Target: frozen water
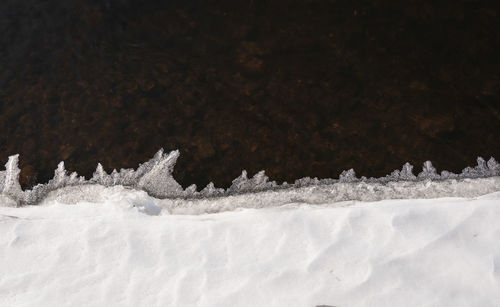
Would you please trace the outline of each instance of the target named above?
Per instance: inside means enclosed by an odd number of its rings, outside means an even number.
[[[231,186],[228,188],[228,192],[235,192],[254,191],[273,188],[277,186],[276,182],[269,182],[269,178],[265,175],[265,171],[261,171],[256,174],[250,179],[248,179],[246,170],[243,170],[241,175],[233,181]]]
[[[440,178],[439,177],[436,170],[430,161],[426,161],[423,166],[423,170],[422,171],[418,176],[419,179],[431,179],[431,180]]]
[[[10,156],[5,166],[7,170],[1,174],[0,180],[2,180],[0,183],[1,191],[2,195],[15,199],[19,195],[22,193],[20,184],[19,183],[19,178],[20,170],[18,167],[18,162],[19,156],[18,154]]]
[[[207,197],[212,196],[220,195],[224,193],[224,189],[219,188],[215,188],[213,182],[211,182],[199,193],[202,195]]]
[[[354,182],[358,180],[356,177],[355,171],[352,169],[348,169],[350,170],[344,171],[342,172],[339,177],[339,181],[342,182]]]
[[[54,177],[48,183],[35,186],[30,190],[22,191],[19,181],[18,155],[9,156],[5,171],[0,172],[0,194],[3,200],[2,205],[17,206],[38,204],[48,197],[64,198],[64,203],[73,196],[75,202],[84,195],[75,191],[94,189],[98,186],[106,187],[121,186],[146,192],[151,196],[161,201],[163,207],[169,211],[178,213],[193,212],[199,213],[230,209],[231,207],[226,201],[231,201],[243,194],[250,197],[243,197],[238,206],[247,207],[262,207],[285,204],[298,200],[307,203],[324,203],[334,201],[359,200],[369,201],[385,199],[408,198],[430,198],[456,196],[473,197],[500,190],[500,164],[493,158],[486,161],[479,156],[476,167],[466,167],[460,175],[445,171],[439,175],[430,161],[425,162],[421,173],[415,175],[411,164],[405,163],[401,170],[396,170],[389,175],[381,178],[358,178],[353,169],[342,172],[337,179],[304,178],[296,180],[294,184],[278,184],[267,177],[264,171],[259,172],[250,178],[244,169],[228,189],[217,188],[211,183],[199,192],[194,184],[183,190],[172,175],[175,164],[179,156],[179,151],[175,150],[167,154],[161,148],[152,159],[140,165],[136,170],[130,169],[113,170],[109,175],[99,163],[90,181],[74,173],[68,175],[63,162],[59,163],[54,173]]]

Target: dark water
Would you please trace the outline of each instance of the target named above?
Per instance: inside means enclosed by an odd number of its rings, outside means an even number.
[[[202,186],[212,180],[218,186],[227,186],[244,168],[253,173],[264,168],[272,179],[289,181],[304,176],[337,177],[341,170],[354,167],[359,175],[378,176],[386,174],[408,161],[417,165],[430,158],[438,169],[456,171],[473,164],[477,155],[500,157],[500,1],[305,1],[275,0],[187,1],[77,0],[59,1],[5,0],[0,8],[0,161],[6,161],[9,154],[21,153],[21,181],[26,186],[47,181],[60,160],[65,160],[67,168],[89,176],[100,161],[106,169],[132,167],[150,158],[159,148],[180,149],[181,155],[174,175],[184,186],[192,182]]]

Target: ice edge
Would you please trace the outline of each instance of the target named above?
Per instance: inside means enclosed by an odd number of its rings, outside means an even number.
[[[8,161],[5,165],[6,171],[0,171],[0,198],[4,205],[13,206],[35,205],[41,202],[50,192],[70,186],[99,185],[107,187],[116,186],[123,186],[144,191],[155,198],[164,199],[200,199],[229,196],[249,193],[266,192],[296,188],[316,187],[329,192],[320,199],[363,200],[368,192],[373,197],[369,199],[378,199],[384,195],[390,198],[396,198],[404,194],[408,197],[423,195],[422,189],[431,189],[432,183],[443,181],[462,181],[468,179],[496,177],[500,175],[500,164],[492,157],[487,161],[480,157],[477,158],[477,167],[466,167],[460,174],[444,171],[439,175],[429,160],[423,164],[423,170],[418,175],[414,175],[412,165],[408,163],[404,164],[401,170],[396,170],[386,176],[378,178],[357,177],[353,169],[341,172],[338,179],[320,179],[307,177],[296,180],[293,184],[284,183],[279,185],[274,181],[270,181],[263,170],[248,179],[248,173],[244,169],[241,175],[233,180],[232,184],[228,189],[216,188],[213,183],[209,183],[204,189],[198,192],[195,184],[183,189],[173,177],[173,170],[180,153],[176,150],[166,153],[161,148],[151,160],[139,165],[137,169],[129,169],[113,170],[109,175],[99,163],[91,179],[87,180],[75,173],[68,174],[64,166],[64,162],[59,163],[54,173],[54,177],[48,183],[35,185],[32,189],[23,191],[19,183],[20,170],[18,166],[19,158],[18,154],[9,157]],[[483,189],[475,194],[487,193],[500,190],[499,181],[495,180],[490,188]],[[404,193],[392,187],[390,195],[383,191],[392,186],[396,182],[406,183]],[[429,194],[441,196],[449,196],[453,189],[448,188],[446,192]],[[349,191],[341,191],[337,188],[350,184]],[[408,192],[413,188],[421,191],[417,194]],[[344,196],[339,198],[340,193]]]

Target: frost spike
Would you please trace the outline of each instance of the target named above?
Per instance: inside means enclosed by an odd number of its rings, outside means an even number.
[[[339,176],[339,181],[342,182],[352,182],[357,181],[356,174],[354,170],[352,168],[348,170],[344,170]]]
[[[432,161],[426,161],[425,163],[424,161],[422,172],[418,174],[418,178],[421,179],[428,179],[432,180],[435,179],[439,179],[440,176],[438,174],[436,170],[433,166],[431,162]]]
[[[473,168],[471,167],[466,167],[462,172],[459,177],[467,178],[471,178],[486,177],[492,175],[488,166],[486,162],[482,157],[478,157],[477,160],[477,166]]]
[[[487,163],[488,168],[493,176],[499,176],[500,174],[500,164],[492,157],[491,156]]]
[[[101,185],[110,186],[113,182],[112,178],[106,173],[101,163],[98,163],[98,164],[91,180],[92,181],[101,184]]]
[[[489,173],[489,169],[487,165],[487,163],[482,157],[478,157],[477,160],[477,164],[478,164],[477,168],[480,172],[485,173]]]
[[[196,193],[197,188],[196,184],[193,184],[189,186],[184,190],[184,193],[187,195],[194,195],[192,194]]]
[[[212,191],[216,189],[215,188],[213,182],[209,182],[211,183],[208,183],[206,187],[200,192],[206,194],[211,194]]]
[[[258,185],[264,184],[268,182],[269,180],[269,179],[265,174],[265,170],[261,170],[252,177],[253,182]]]
[[[116,169],[113,169],[113,170],[110,175],[113,183],[113,185],[115,185],[119,184],[119,174]]]
[[[224,191],[223,189],[219,189],[214,186],[213,182],[211,182],[199,193],[205,196],[212,196],[214,195],[223,193]]]
[[[73,184],[77,182],[78,180],[78,174],[76,172],[72,172],[69,179],[70,183]]]
[[[168,155],[163,153],[163,149],[161,149],[155,154],[154,158],[140,166],[135,173],[137,180],[136,187],[142,188],[151,195],[157,197],[165,197],[178,195],[183,192],[182,188],[175,180],[172,175],[173,169],[180,154],[178,150],[171,151]]]
[[[228,191],[234,192],[235,191],[240,191],[244,189],[248,181],[247,171],[246,170],[242,170],[242,174],[238,177],[232,181],[232,185],[228,188]]]
[[[5,165],[6,170],[3,184],[2,189],[2,194],[12,197],[15,201],[21,197],[22,191],[21,187],[19,183],[19,178],[20,170],[18,166],[19,158],[19,154],[9,156],[8,161]]]
[[[62,186],[64,185],[66,177],[67,177],[67,173],[65,169],[64,161],[61,161],[54,172],[54,177],[52,180],[52,184],[57,187]]]
[[[408,162],[404,164],[401,171],[399,175],[401,181],[402,180],[415,180],[416,178],[416,177],[413,173],[413,166],[409,163]]]
[[[93,172],[92,180],[100,183],[104,174],[105,173],[103,168],[101,164],[102,163],[98,163],[96,169],[94,173]]]

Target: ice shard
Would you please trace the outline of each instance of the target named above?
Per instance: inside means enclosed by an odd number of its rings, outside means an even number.
[[[424,161],[422,172],[417,175],[418,179],[423,179],[432,180],[439,179],[440,177],[436,170],[430,161],[426,161],[425,163]]]
[[[113,184],[113,178],[105,172],[103,166],[100,164],[102,163],[98,163],[96,170],[93,174],[91,181],[98,183],[105,186],[109,186]]]
[[[220,195],[224,193],[225,192],[224,189],[218,188],[215,187],[212,181],[199,193],[203,196],[207,196],[205,197]]]
[[[176,196],[180,194],[183,190],[180,184],[176,182],[172,175],[173,169],[179,155],[179,151],[175,150],[165,155],[162,148],[155,156],[153,159],[141,165],[137,171],[137,177],[138,179],[136,187],[141,188],[153,196],[159,197]]]
[[[0,186],[1,194],[11,198],[15,201],[19,200],[22,196],[22,190],[19,181],[20,170],[18,166],[19,158],[19,154],[8,157],[8,161],[5,165],[6,171],[2,173],[0,178],[2,181]]]
[[[351,168],[351,169],[344,171],[340,174],[339,179],[340,182],[354,182],[358,180],[356,176],[355,170]]]

